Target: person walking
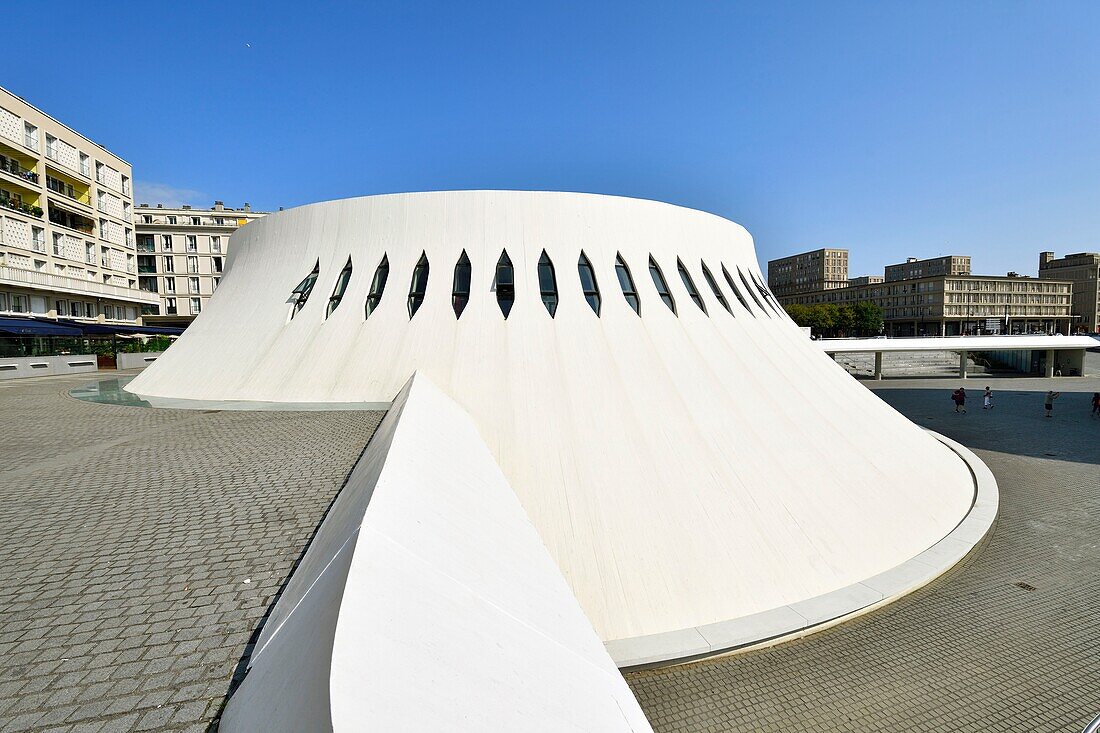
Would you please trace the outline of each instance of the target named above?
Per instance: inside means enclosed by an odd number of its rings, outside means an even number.
[[[966,413],[965,406],[966,396],[964,388],[960,387],[952,393],[952,399],[955,404],[955,412],[958,413],[960,412],[964,414]]]
[[[1053,401],[1060,396],[1060,392],[1048,391],[1045,398],[1045,403],[1044,407],[1046,412],[1045,417],[1050,418],[1052,417]]]
[[[1091,415],[1093,418],[1100,416],[1100,392],[1097,392],[1092,395],[1091,406],[1092,406]]]
[[[983,410],[988,409],[990,410],[993,409],[993,394],[989,386],[986,386],[985,391],[983,397]]]

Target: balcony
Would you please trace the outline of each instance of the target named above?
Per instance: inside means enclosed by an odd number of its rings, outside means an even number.
[[[12,197],[0,197],[0,207],[10,210],[15,211],[31,216],[41,218],[43,211],[40,206],[25,204],[19,199]]]
[[[0,284],[6,284],[45,290],[86,295],[103,296],[138,303],[159,303],[156,295],[125,287],[74,278],[55,274],[0,265]]]
[[[32,170],[23,167],[17,159],[0,154],[0,172],[17,179],[19,183],[30,186],[38,186],[40,181],[38,174]]]
[[[50,202],[48,215],[50,223],[89,235],[94,235],[94,221],[75,212],[71,212],[62,208],[58,208],[53,205],[54,202]]]

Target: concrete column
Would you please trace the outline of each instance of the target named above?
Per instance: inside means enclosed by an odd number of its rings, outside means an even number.
[[[874,379],[881,380],[883,375],[882,365],[883,357],[883,353],[878,350],[875,354]]]
[[[1051,379],[1054,375],[1054,354],[1055,354],[1054,350],[1046,350],[1045,376]]]
[[[960,379],[967,379],[967,366],[968,352],[964,350],[960,351],[959,374]]]

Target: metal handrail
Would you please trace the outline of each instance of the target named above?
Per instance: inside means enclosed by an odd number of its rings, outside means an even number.
[[[1100,733],[1100,713],[1083,729],[1082,733]]]

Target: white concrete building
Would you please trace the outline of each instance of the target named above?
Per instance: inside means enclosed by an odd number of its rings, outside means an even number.
[[[146,323],[186,327],[201,312],[219,284],[225,265],[230,237],[239,228],[267,213],[253,211],[247,202],[242,208],[228,208],[219,200],[209,209],[198,209],[191,206],[171,207],[143,203],[135,208],[135,223],[137,235],[137,263],[139,288],[144,292],[157,294],[160,302],[144,306],[142,310]]]
[[[414,376],[455,404],[434,423],[429,415],[393,418],[413,436],[459,435],[467,418],[597,636],[620,667],[696,656],[805,630],[889,600],[925,582],[962,557],[980,539],[996,511],[995,484],[973,455],[912,424],[845,374],[787,318],[764,283],[747,231],[715,215],[650,201],[571,193],[467,191],[376,196],[307,206],[267,216],[236,234],[218,296],[172,348],[128,387],[148,399],[391,403]],[[319,569],[281,600],[275,616],[326,609],[320,576],[362,529],[383,520],[379,491],[388,469],[378,467],[344,519],[327,520],[302,565]],[[356,628],[358,616],[329,608],[337,628],[326,690],[355,690],[337,659],[342,629]],[[352,568],[339,576],[345,600],[373,585],[400,593],[403,580]],[[397,613],[354,635],[361,653],[371,654],[371,633],[421,644]],[[457,438],[424,458],[462,474],[467,443]],[[401,475],[390,495],[399,503],[432,491],[414,471],[395,468]],[[505,556],[516,520],[501,518],[469,529],[496,538]],[[390,533],[425,511],[423,503],[384,519]],[[502,559],[470,554],[469,566],[491,576]],[[284,634],[285,651],[266,655],[293,665],[296,633]],[[276,685],[277,672],[256,669],[253,686]],[[473,552],[459,535],[447,547],[461,559]],[[263,691],[242,688],[241,699],[262,707]],[[484,512],[497,512],[499,493],[485,501]],[[435,568],[446,561],[425,551],[424,562]]]
[[[131,164],[8,91],[0,87],[0,315],[33,316],[125,325],[140,323],[140,308],[156,299],[137,288],[131,170]]]

